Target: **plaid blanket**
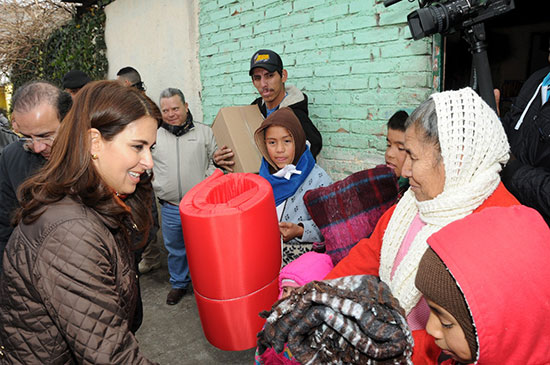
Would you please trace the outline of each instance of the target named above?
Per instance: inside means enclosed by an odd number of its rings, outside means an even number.
[[[390,168],[384,165],[380,165],[375,168],[357,172],[344,179],[326,187],[322,187],[308,191],[303,198],[312,219],[319,228],[325,240],[326,253],[330,255],[335,265],[348,254],[350,250],[358,241],[371,235],[381,215],[396,202],[398,191],[397,177]]]
[[[267,319],[264,329],[258,334],[258,348],[260,354],[270,347],[274,348],[277,353],[283,351],[285,342],[295,358],[303,364],[412,364],[410,358],[412,353],[413,341],[411,333],[407,325],[404,313],[397,300],[392,296],[389,288],[375,276],[357,275],[322,281],[313,281],[293,291],[290,296],[275,303],[270,312],[263,312],[259,315]]]

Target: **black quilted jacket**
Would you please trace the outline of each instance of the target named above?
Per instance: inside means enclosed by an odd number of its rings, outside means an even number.
[[[509,140],[512,153],[515,157],[506,166],[502,174],[502,180],[508,190],[523,204],[535,208],[545,219],[550,226],[550,102],[541,103],[541,91],[539,90],[529,109],[526,113],[523,122],[517,131],[515,128],[516,124],[527,105],[542,81],[550,71],[550,65],[532,74],[522,88],[509,113],[501,119]]]
[[[137,281],[130,252],[127,248],[117,244],[112,226],[94,211],[66,197],[59,202],[49,205],[44,214],[32,225],[20,224],[14,231],[7,245],[4,260],[4,269],[0,282],[0,364],[151,364],[139,350],[137,341],[129,329],[137,298]]]

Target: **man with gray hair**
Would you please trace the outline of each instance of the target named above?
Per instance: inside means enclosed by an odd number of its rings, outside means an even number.
[[[152,151],[154,162],[154,176],[153,185],[155,193],[161,205],[162,231],[165,246],[168,252],[168,266],[172,288],[168,294],[166,304],[173,305],[178,303],[185,294],[191,280],[189,275],[189,271],[178,205],[185,194],[194,186],[211,174],[214,170],[212,157],[217,147],[211,128],[205,125],[194,121],[183,94],[179,89],[169,88],[162,91],[160,95],[160,106],[163,122],[157,133],[157,139],[156,148]]]
[[[19,205],[16,194],[19,185],[44,164],[50,156],[52,143],[56,136],[61,122],[69,110],[72,104],[71,96],[49,82],[43,81],[31,81],[18,88],[13,98],[12,126],[15,132],[23,137],[4,148],[0,157],[0,219],[0,257],[1,259],[6,244],[12,232],[11,219],[13,214]],[[0,270],[3,262],[0,258]]]

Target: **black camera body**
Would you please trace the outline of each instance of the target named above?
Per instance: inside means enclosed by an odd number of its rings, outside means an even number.
[[[444,1],[434,4],[433,0],[425,3],[420,2],[421,8],[409,14],[407,18],[412,37],[416,40],[437,33],[444,35],[469,27],[514,9],[515,5],[513,0],[460,0]]]
[[[409,14],[407,18],[412,37],[416,40],[437,33],[444,35],[457,31],[461,31],[464,39],[469,43],[472,56],[472,62],[471,85],[495,111],[496,107],[490,68],[487,55],[487,45],[484,21],[507,12],[515,8],[514,0],[443,0],[436,2],[436,0],[419,0],[420,8]],[[402,0],[385,0],[383,4],[387,7]]]

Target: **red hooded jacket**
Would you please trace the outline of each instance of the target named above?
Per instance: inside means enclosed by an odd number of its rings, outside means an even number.
[[[371,236],[360,241],[353,247],[348,255],[338,263],[335,267],[324,279],[330,279],[344,276],[355,275],[379,275],[380,255],[383,237],[388,224],[395,209],[395,205],[383,214],[378,222]],[[415,365],[431,365],[437,363],[437,356],[439,349],[433,341],[433,337],[426,334],[425,330],[413,331],[413,336],[415,343],[412,360]],[[519,203],[508,191],[501,182],[497,188],[474,212],[475,213],[489,207],[519,205]]]
[[[489,208],[452,223],[435,233],[428,239],[428,243],[445,264],[457,282],[464,295],[472,316],[478,339],[478,351],[476,364],[520,364],[525,365],[550,364],[550,286],[548,282],[550,275],[550,230],[540,214],[533,209],[521,205],[505,208]],[[453,364],[452,360],[444,364]]]

